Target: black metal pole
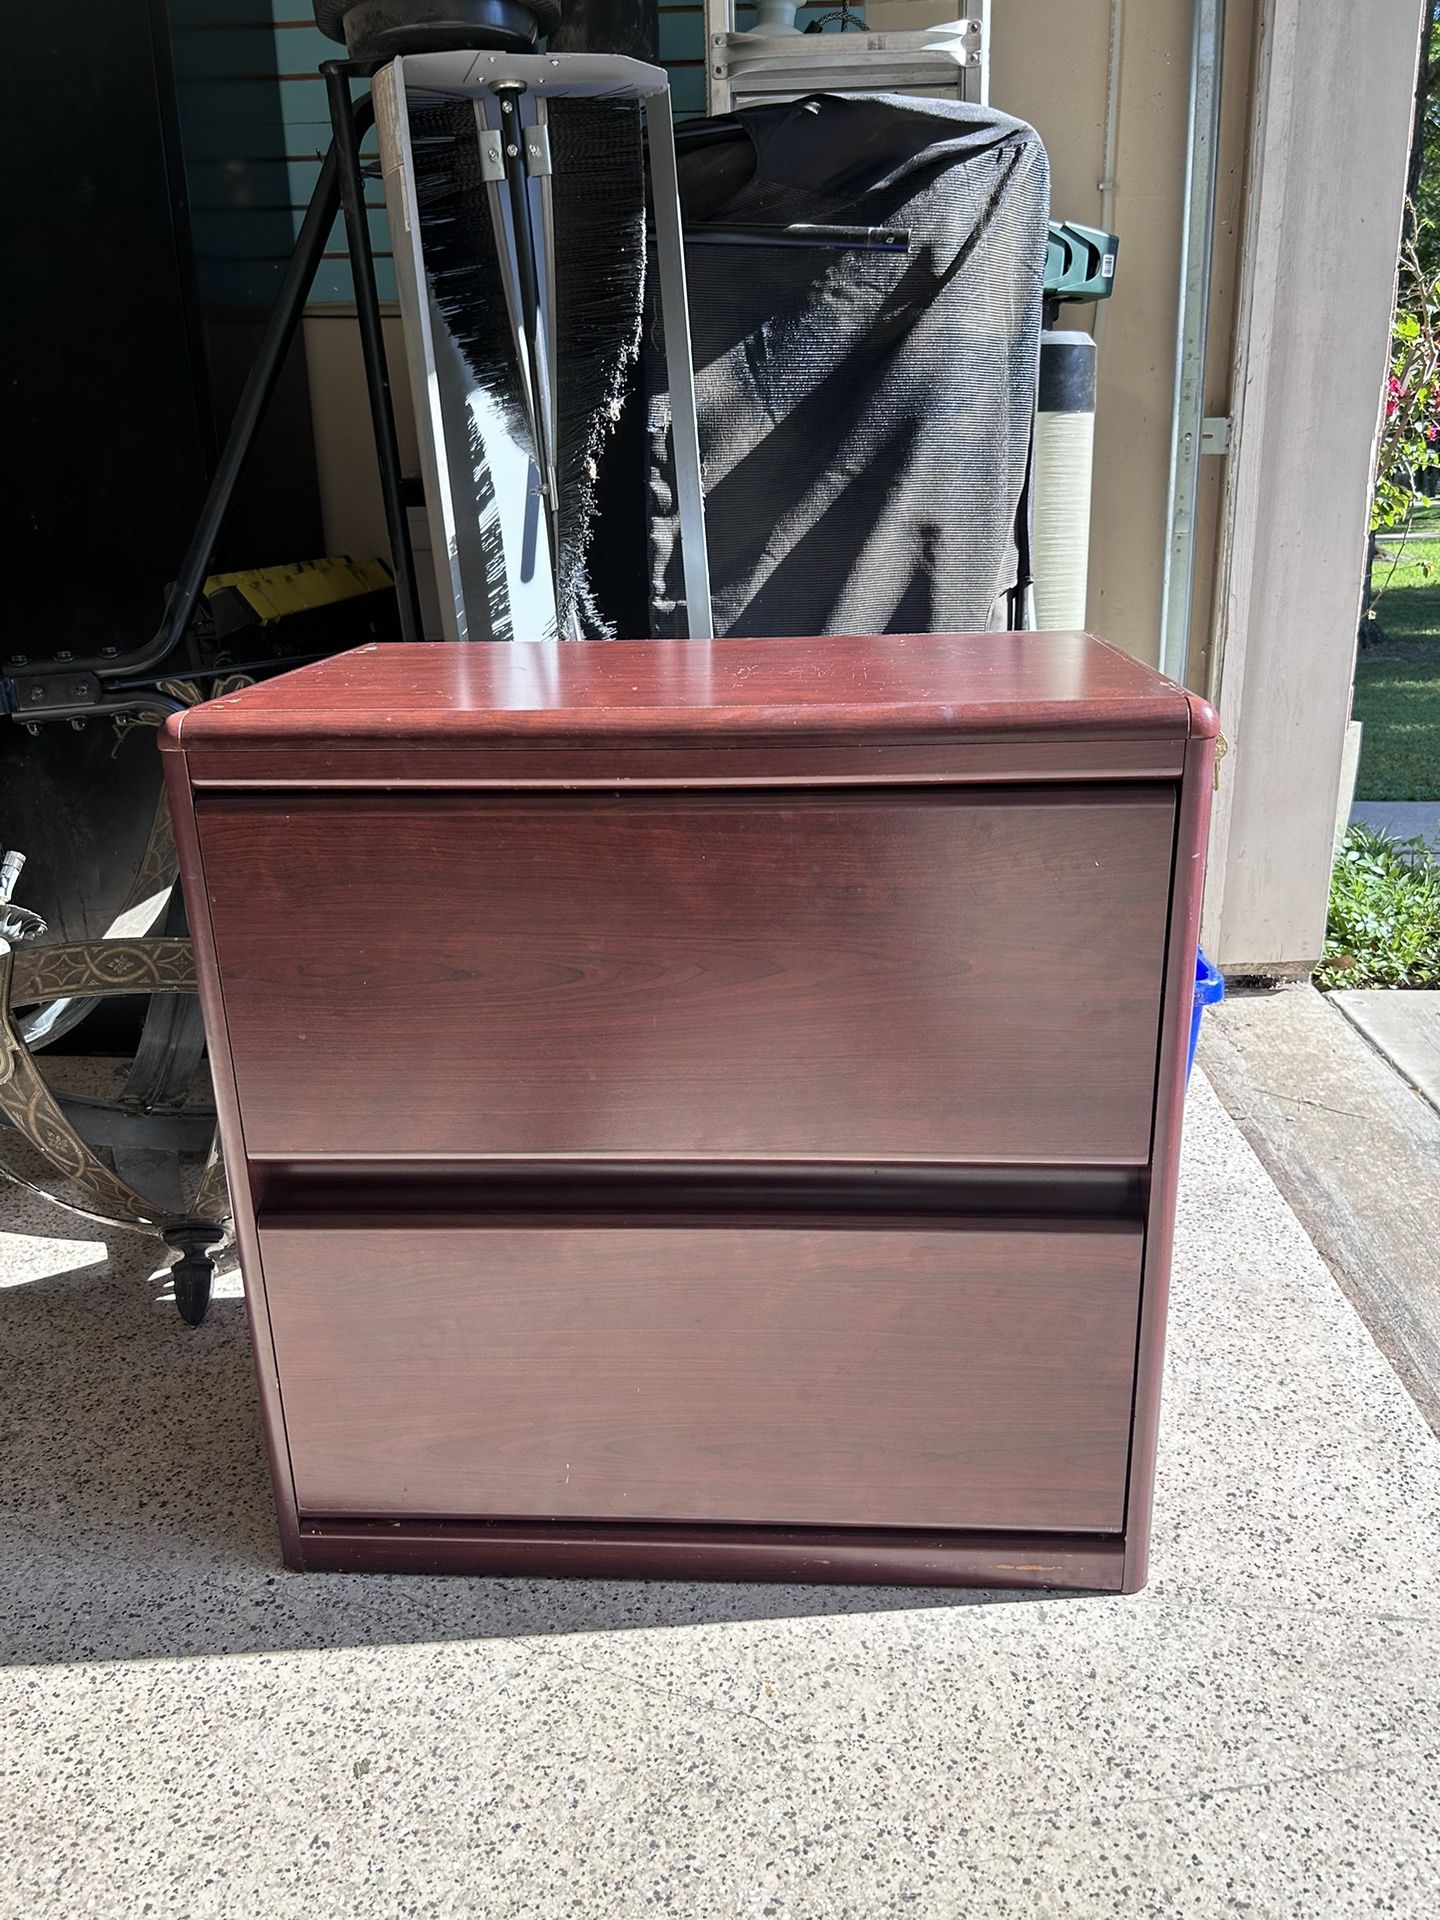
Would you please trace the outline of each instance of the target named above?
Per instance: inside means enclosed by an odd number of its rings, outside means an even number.
[[[104,681],[137,676],[167,660],[189,630],[210,568],[219,533],[291,345],[339,206],[338,178],[333,146],[323,163],[263,337],[243,389],[199,519],[167,603],[160,629],[146,645],[129,653],[74,661],[66,669],[69,674],[92,673]]]
[[[140,648],[68,661],[62,670],[0,680],[0,712],[9,707],[16,719],[30,723],[75,714],[91,717],[157,707],[178,711],[178,705],[148,693],[143,700],[103,700],[99,685],[142,681],[169,660],[191,627],[212,563],[215,546],[267,408],[271,400],[340,207],[340,178],[334,142],[324,159],[254,362],[249,371],[203,506],[156,634]],[[374,106],[368,94],[346,111],[352,150],[374,122]]]
[[[155,694],[105,699],[102,685],[126,690],[147,680],[167,662],[190,630],[211,566],[218,537],[287,356],[338,212],[344,207],[364,359],[394,568],[401,633],[407,641],[421,638],[421,626],[373,267],[365,214],[359,147],[375,118],[371,96],[350,102],[345,62],[324,65],[334,131],[255,359],[243,388],[200,514],[155,636],[134,650],[69,660],[41,673],[20,671],[10,664],[0,682],[0,711],[26,724],[72,716],[89,717],[156,709],[179,710],[179,704]],[[367,78],[374,66],[351,66],[348,71]]]
[[[869,226],[745,224],[705,224],[684,225],[683,232],[685,245],[779,249],[817,249],[903,253],[910,251],[912,230]],[[653,227],[648,237],[653,240]]]
[[[343,209],[386,524],[390,543],[402,640],[413,643],[423,636],[389,379],[364,196],[364,179],[360,157],[361,128],[350,96],[347,63],[336,61],[321,64],[327,88],[341,204]]]

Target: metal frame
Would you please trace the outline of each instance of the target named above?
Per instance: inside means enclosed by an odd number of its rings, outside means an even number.
[[[22,1133],[80,1197],[56,1200],[114,1224],[153,1231],[182,1256],[171,1269],[177,1307],[185,1321],[197,1326],[209,1308],[214,1248],[227,1237],[228,1196],[212,1117],[178,1111],[204,1044],[182,898],[175,888],[162,937],[0,947],[0,1119]],[[419,640],[422,630],[365,204],[360,145],[374,118],[369,95],[352,102],[349,83],[374,71],[365,63],[324,63],[333,137],[158,632],[127,655],[113,648],[32,671],[16,661],[0,679],[0,711],[33,728],[46,721],[178,711],[196,691],[165,677],[184,670],[174,659],[192,629],[218,538],[293,340],[338,212],[344,218],[403,640]],[[37,1021],[17,1019],[11,1008],[72,1001],[86,1009],[102,997],[145,993],[152,998],[122,1104],[76,1100],[51,1092],[26,1042]],[[159,1155],[205,1145],[210,1149],[197,1193],[174,1206],[145,1198],[119,1169],[126,1162],[155,1173]],[[174,854],[163,797],[136,886],[175,878]],[[72,1122],[87,1119],[95,1139],[120,1155],[112,1169]]]
[[[704,0],[707,111],[714,116],[757,103],[801,96],[810,91],[893,91],[952,96],[978,105],[989,103],[989,0],[973,0],[962,14],[957,0],[956,19],[966,26],[962,36],[945,35],[942,27],[828,35],[765,36],[736,30],[736,0]],[[914,80],[897,81],[892,63],[886,76],[865,79],[866,56],[914,64]],[[837,60],[855,68],[855,79],[838,86],[833,78],[816,79],[817,68],[832,71]]]
[[[172,1271],[179,1311],[190,1324],[199,1324],[208,1306],[213,1269],[210,1250],[227,1236],[228,1199],[218,1140],[213,1138],[199,1187],[189,1206],[173,1209],[151,1203],[105,1163],[78,1132],[39,1071],[16,1026],[12,1008],[60,996],[193,995],[197,991],[190,940],[165,938],[13,946],[0,939],[0,1116],[25,1137],[81,1197],[78,1201],[56,1196],[59,1204],[91,1210],[107,1224],[152,1230],[183,1256]]]
[[[78,1132],[69,1115],[90,1121],[97,1141],[154,1170],[158,1153],[195,1147],[197,1122],[209,1132],[209,1117],[178,1112],[203,1040],[196,1002],[167,996],[195,994],[193,965],[178,888],[172,896],[164,937],[12,947],[0,939],[0,1117],[24,1135],[82,1198],[58,1203],[94,1209],[105,1222],[151,1230],[182,1255],[171,1270],[177,1305],[186,1321],[198,1325],[209,1304],[215,1245],[225,1238],[228,1209],[223,1163],[213,1140],[199,1189],[185,1208],[149,1201]],[[113,648],[34,671],[17,661],[0,680],[0,711],[33,728],[46,721],[178,711],[194,690],[166,678],[192,628],[223,523],[291,346],[338,212],[343,215],[403,641],[419,640],[422,627],[366,207],[361,142],[376,117],[371,95],[351,100],[351,81],[375,77],[376,63],[335,60],[323,64],[333,135],[267,325],[159,629],[147,643],[123,655]],[[542,132],[544,91],[636,92],[644,101],[657,187],[656,219],[663,317],[671,349],[672,410],[686,585],[693,634],[710,637],[712,627],[680,217],[667,79],[662,70],[619,58],[464,55],[461,63],[537,96]],[[141,993],[153,996],[123,1105],[68,1099],[50,1091],[11,1007]],[[164,801],[141,869],[146,882],[175,875]],[[553,340],[533,372],[538,407],[554,392]],[[391,104],[402,63],[398,58],[378,71],[377,97]],[[428,501],[448,500],[432,447],[426,446]],[[419,240],[412,204],[403,203],[399,228]],[[419,56],[418,67],[438,58],[450,71],[454,56]],[[434,360],[420,302],[426,359]],[[414,257],[396,245],[398,267]]]
[[[466,534],[457,517],[450,477],[456,452],[426,285],[409,131],[408,94],[412,90],[474,99],[483,170],[491,182],[491,212],[513,255],[506,293],[524,348],[521,357],[535,421],[535,438],[544,464],[547,410],[553,405],[555,366],[543,240],[548,227],[550,164],[545,128],[545,102],[556,97],[633,96],[643,104],[650,159],[657,267],[670,384],[671,426],[689,636],[713,638],[701,467],[669,82],[663,69],[620,56],[456,51],[396,56],[375,79],[376,113],[412,389],[422,445],[442,618],[447,637],[460,640],[468,630],[462,574]],[[541,491],[549,517],[555,511],[553,476],[542,470]],[[507,112],[516,124],[504,133]]]
[[[1209,450],[1224,451],[1205,435],[1205,378],[1220,125],[1225,0],[1193,0],[1191,75],[1186,157],[1185,213],[1182,225],[1178,325],[1162,590],[1159,664],[1162,672],[1183,684],[1187,674],[1195,564],[1195,528],[1201,456]]]

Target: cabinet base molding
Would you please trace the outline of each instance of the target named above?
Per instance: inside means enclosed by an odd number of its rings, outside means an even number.
[[[500,1577],[761,1582],[1060,1590],[1111,1593],[1125,1591],[1125,1545],[1120,1537],[843,1530],[607,1526],[579,1527],[572,1524],[432,1524],[309,1520],[302,1516],[289,1564],[306,1571],[424,1573]]]

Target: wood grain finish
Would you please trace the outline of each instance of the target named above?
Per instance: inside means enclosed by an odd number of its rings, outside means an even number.
[[[260,1243],[301,1515],[607,1519],[1116,1531],[1122,1527],[1141,1248],[1139,1228],[1076,1227],[1074,1231],[634,1228],[349,1228],[341,1221],[273,1228],[261,1218]]]
[[[1143,1161],[1148,1153],[1174,813],[1172,789],[1141,786],[1097,794],[1091,789],[586,799],[201,801],[199,821],[248,1147],[253,1154],[577,1154]]]
[[[187,711],[169,725],[170,738],[188,751],[213,743],[319,741],[332,746],[414,745],[421,750],[460,740],[590,748],[623,740],[647,748],[727,739],[790,744],[830,740],[965,740],[995,735],[1020,739],[1051,734],[1172,736],[1215,730],[1213,714],[1199,701],[1119,650],[1081,632],[980,634],[575,644],[536,642],[460,647],[446,644],[366,647]]]
[[[649,1578],[893,1581],[1114,1591],[1144,1582],[1198,901],[1216,721],[1207,705],[1088,635],[367,649],[177,716],[162,739],[194,937],[285,1556],[293,1567]]]
[[[204,867],[185,762],[177,753],[164,752],[162,764],[180,874],[193,943],[198,993],[204,1017],[208,1058],[217,1111],[217,1127],[232,1208],[235,1239],[243,1270],[246,1314],[251,1337],[266,1451],[274,1490],[281,1550],[287,1566],[302,1565],[292,1473],[260,1261],[243,1124],[234,1078],[213,930],[207,906]]]
[[[619,643],[585,646],[540,642],[458,648],[448,645],[365,648],[193,709],[166,725],[165,744],[185,750],[196,785],[489,787],[619,784],[754,784],[758,781],[988,780],[1175,776],[1186,738],[1215,726],[1205,705],[1092,636],[1069,633],[901,636]]]

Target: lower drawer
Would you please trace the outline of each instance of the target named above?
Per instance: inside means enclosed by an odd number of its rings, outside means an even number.
[[[773,1524],[1118,1531],[1123,1524],[1141,1258],[1139,1228],[1090,1226],[1040,1231],[941,1227],[466,1226],[262,1224],[261,1255],[297,1500],[302,1515],[386,1518],[568,1518]]]

